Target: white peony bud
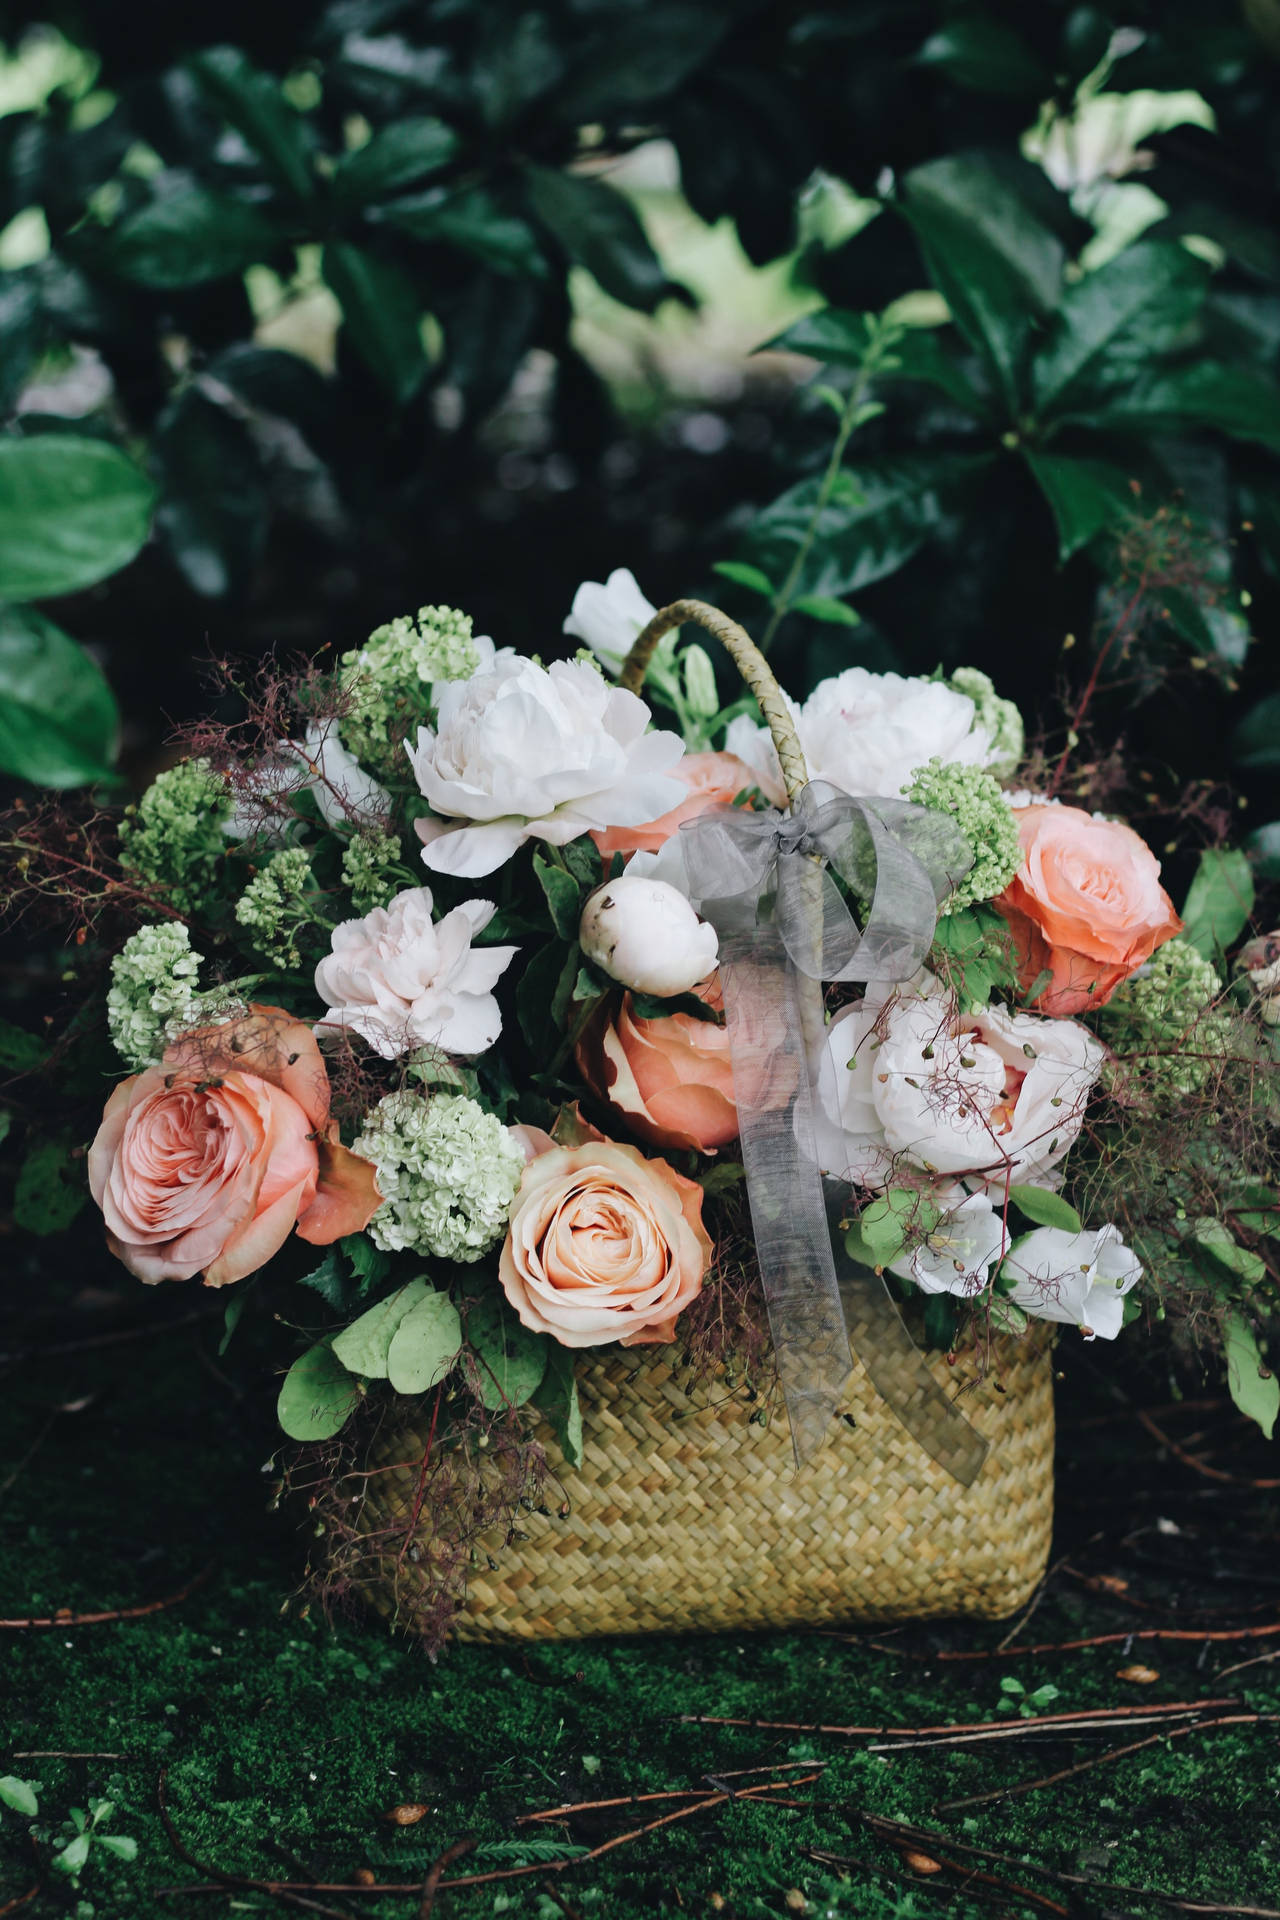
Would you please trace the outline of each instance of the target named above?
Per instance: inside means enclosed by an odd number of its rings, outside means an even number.
[[[666,882],[624,875],[597,888],[585,902],[578,937],[585,957],[621,984],[637,992],[667,998],[690,990],[710,974],[718,961],[718,942],[714,928],[700,921],[686,897]]]

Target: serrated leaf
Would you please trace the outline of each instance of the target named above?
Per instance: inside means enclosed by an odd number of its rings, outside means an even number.
[[[1083,1225],[1077,1210],[1059,1194],[1030,1184],[1014,1184],[1008,1188],[1008,1198],[1024,1216],[1038,1226],[1053,1228],[1075,1235],[1084,1232]]]
[[[27,1073],[39,1067],[49,1055],[49,1048],[39,1037],[0,1018],[0,1068],[16,1073]]]
[[[100,1834],[96,1836],[98,1845],[116,1857],[127,1862],[136,1860],[138,1853],[138,1841],[131,1836]]]
[[[301,1442],[316,1442],[331,1438],[339,1432],[359,1401],[359,1388],[351,1374],[335,1357],[330,1339],[316,1344],[293,1363],[283,1381],[277,1401],[277,1418],[282,1429],[289,1437]]]
[[[452,1370],[462,1344],[462,1326],[457,1310],[445,1293],[432,1289],[399,1321],[388,1348],[387,1378],[395,1391],[406,1394],[421,1393],[438,1384]]]
[[[564,845],[560,850],[573,877],[584,891],[593,890],[605,877],[603,862],[599,851],[590,837],[584,835]],[[576,940],[576,925],[573,936]]]
[[[155,496],[153,484],[121,451],[104,441],[63,434],[48,433],[0,439],[0,599],[23,600],[78,591],[112,575],[135,557],[147,538]]]
[[[547,860],[539,852],[533,855],[533,869],[548,905],[555,931],[563,941],[571,944],[577,941],[581,912],[582,898],[579,883],[559,866]]]
[[[1253,1331],[1241,1315],[1229,1314],[1224,1322],[1224,1348],[1227,1365],[1229,1391],[1233,1401],[1243,1414],[1256,1422],[1267,1439],[1273,1438],[1276,1419],[1280,1411],[1280,1382],[1273,1371],[1266,1366],[1260,1354]]]
[[[376,1246],[366,1233],[346,1236],[338,1243],[351,1266],[352,1271],[359,1283],[358,1295],[363,1298],[390,1273],[392,1264],[390,1254]]]
[[[335,1358],[351,1372],[365,1378],[387,1378],[391,1342],[401,1322],[430,1290],[428,1280],[418,1276],[369,1309],[334,1338],[332,1344]]]
[[[545,1373],[536,1391],[536,1405],[551,1426],[563,1454],[573,1467],[581,1466],[583,1458],[583,1424],[572,1351],[552,1341],[547,1357]]]
[[[825,623],[851,628],[861,625],[861,618],[855,610],[842,601],[821,595],[806,594],[798,598],[792,603],[793,609]]]
[[[0,1780],[0,1803],[20,1814],[33,1817],[38,1815],[38,1800],[31,1783],[15,1776],[2,1776]]]
[[[1233,944],[1247,924],[1254,900],[1253,874],[1247,855],[1239,849],[1216,848],[1203,850],[1182,909],[1184,925],[1181,937],[1191,943],[1206,960],[1214,961]]]
[[[547,1336],[528,1331],[500,1297],[490,1295],[469,1307],[465,1327],[467,1341],[476,1357],[474,1388],[483,1406],[491,1411],[524,1404],[535,1395],[544,1377],[553,1344]]]
[[[326,1249],[319,1266],[308,1274],[299,1277],[299,1284],[315,1291],[334,1311],[345,1311],[348,1305],[351,1288],[351,1281],[338,1246],[331,1246]]]
[[[713,562],[712,571],[730,581],[766,598],[772,598],[777,591],[768,576],[759,568],[748,563],[732,561]]]

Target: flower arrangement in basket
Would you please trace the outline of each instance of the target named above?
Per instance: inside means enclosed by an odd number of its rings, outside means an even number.
[[[111,963],[104,1017],[124,1066],[87,1157],[111,1249],[139,1279],[229,1287],[228,1336],[255,1276],[302,1284],[286,1318],[307,1329],[278,1393],[291,1483],[313,1515],[313,1579],[329,1598],[354,1590],[437,1645],[451,1624],[479,1637],[1014,1608],[1038,1578],[1047,1551],[1052,1459],[1049,1328],[1110,1341],[1146,1311],[1221,1341],[1234,1396],[1269,1429],[1280,1395],[1255,1341],[1276,1206],[1269,1003],[1226,985],[1216,963],[1245,929],[1241,855],[1209,849],[1179,917],[1150,848],[1130,824],[1078,804],[1074,770],[1025,753],[1021,717],[978,671],[915,680],[850,668],[792,703],[743,629],[697,600],[655,611],[625,572],[579,590],[565,631],[587,645],[550,667],[472,635],[466,616],[435,606],[381,628],[332,673],[271,680],[240,729],[203,728],[123,819],[80,828],[103,886],[75,891],[48,818],[27,832],[23,887],[128,933]],[[724,708],[700,625],[736,664],[749,690]],[[1243,957],[1260,982],[1275,956],[1254,941]]]

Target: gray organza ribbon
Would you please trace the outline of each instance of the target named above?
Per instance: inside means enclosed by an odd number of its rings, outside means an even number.
[[[824,1444],[856,1356],[882,1398],[919,1444],[958,1480],[971,1485],[981,1468],[988,1444],[950,1401],[928,1371],[882,1278],[846,1256],[843,1226],[853,1194],[847,1182],[824,1170],[819,1142],[830,1131],[818,1085],[826,1062],[823,981],[899,984],[917,973],[933,939],[938,905],[972,863],[971,850],[949,817],[889,798],[855,798],[824,782],[811,782],[798,794],[789,813],[717,807],[682,826],[681,845],[692,901],[720,938],[720,970],[754,1239],[798,1468]],[[860,931],[832,874],[870,907]]]

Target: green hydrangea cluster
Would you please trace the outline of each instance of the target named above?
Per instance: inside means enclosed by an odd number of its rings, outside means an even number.
[[[974,863],[943,909],[948,913],[994,898],[1010,883],[1022,861],[1017,821],[996,780],[983,769],[944,763],[936,757],[916,771],[904,792],[908,799],[925,808],[951,814],[974,853]]]
[[[479,657],[472,635],[472,617],[447,606],[423,606],[414,617],[402,616],[376,629],[362,648],[342,655],[341,664],[344,689],[353,705],[340,724],[341,743],[367,768],[391,776],[404,772],[403,740],[431,714],[431,682],[466,678],[477,670]]]
[[[167,1027],[191,1024],[199,1015],[197,980],[203,956],[191,949],[189,929],[182,922],[170,921],[139,928],[111,963],[111,984],[106,998],[110,1036],[120,1056],[132,1070],[139,1071],[159,1061],[169,1036]]]
[[[274,854],[248,885],[235,906],[235,918],[249,931],[253,947],[267,960],[284,968],[297,968],[301,963],[297,932],[312,918],[303,898],[312,884],[307,850],[301,848],[288,848]]]
[[[367,1116],[353,1150],[374,1163],[384,1201],[367,1229],[376,1246],[386,1251],[408,1250],[457,1262],[475,1262],[506,1234],[509,1209],[525,1165],[524,1153],[506,1127],[466,1095],[436,1095],[429,1099],[407,1090],[385,1096]]]
[[[231,812],[232,799],[227,787],[205,759],[185,760],[159,775],[136,805],[127,809],[119,828],[121,866],[143,885],[161,888],[179,911],[196,916],[202,909],[215,882],[227,845],[222,825]]]
[[[342,880],[349,891],[357,914],[363,916],[376,908],[385,907],[400,889],[401,881],[394,871],[401,863],[401,846],[396,836],[375,829],[358,833],[344,850],[341,867]]]
[[[1187,941],[1173,938],[1119,987],[1101,1012],[1107,1038],[1121,1058],[1115,1076],[1131,1085],[1136,1074],[1149,1097],[1165,1106],[1200,1091],[1210,1079],[1217,1061],[1232,1050],[1234,1019],[1230,1011],[1212,1004],[1223,991],[1223,982],[1213,966]]]
[[[953,690],[971,699],[975,707],[975,724],[986,729],[993,739],[996,757],[990,762],[988,770],[1003,776],[1012,773],[1022,760],[1025,752],[1025,733],[1023,720],[1015,703],[998,695],[990,677],[979,669],[962,666],[949,675],[948,683]]]

